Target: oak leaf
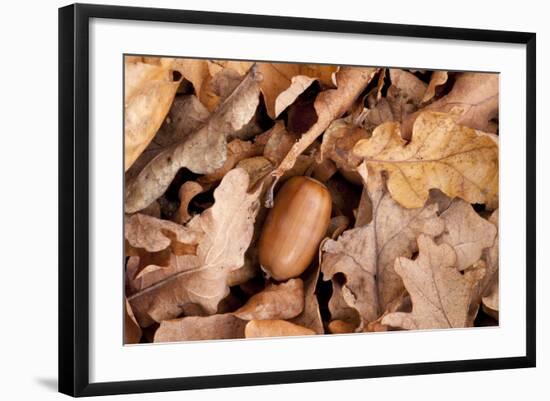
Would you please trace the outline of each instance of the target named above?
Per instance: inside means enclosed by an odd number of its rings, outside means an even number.
[[[484,250],[483,255],[483,260],[485,261],[487,270],[486,274],[480,282],[478,288],[474,302],[478,306],[480,301],[488,313],[497,319],[498,319],[499,304],[499,237],[497,233],[492,246]],[[491,215],[488,220],[491,223],[498,229],[499,225],[499,211],[497,208]]]
[[[253,116],[259,103],[259,89],[258,82],[260,78],[253,67],[247,75],[231,95],[216,110],[201,129],[188,136],[180,143],[174,145],[158,154],[154,159],[145,166],[138,176],[127,184],[126,192],[125,211],[131,213],[141,210],[147,206],[163,194],[180,168],[186,167],[193,172],[200,174],[209,173],[222,166],[226,158],[226,144],[227,137],[247,124]]]
[[[176,246],[186,244],[192,245],[197,244],[200,240],[203,234],[199,231],[188,227],[185,227],[170,221],[164,220],[138,213],[130,216],[125,217],[125,238],[129,245],[134,248],[139,248],[149,252],[156,252],[161,251],[173,245]]]
[[[261,84],[261,89],[265,102],[268,114],[272,119],[276,119],[286,108],[296,100],[298,96],[306,90],[315,80],[319,80],[323,85],[331,87],[334,86],[332,76],[338,70],[338,66],[280,63],[258,63],[258,69],[263,77]]]
[[[304,307],[302,312],[294,318],[290,320],[293,323],[310,329],[319,334],[323,334],[324,332],[323,324],[320,312],[319,304],[316,292],[316,288],[319,276],[320,270],[318,266],[306,272],[304,279]]]
[[[244,338],[244,330],[246,322],[229,314],[218,314],[210,316],[190,316],[181,318],[162,321],[154,336],[154,342],[175,342],[180,341],[203,340],[233,339]]]
[[[436,241],[438,244],[442,243],[446,243],[452,246],[456,254],[457,258],[456,266],[458,270],[462,271],[471,266],[481,258],[483,251],[493,245],[497,232],[496,227],[491,223],[481,217],[476,213],[471,205],[460,199],[454,199],[448,209],[443,212],[440,217],[445,220],[446,230]]]
[[[491,73],[479,73],[462,73],[458,75],[452,89],[449,94],[422,109],[422,111],[429,111],[451,113],[457,115],[457,124],[463,125],[471,128],[483,131],[490,131],[490,120],[498,116],[499,89],[499,74]],[[413,130],[413,123],[420,113],[416,113],[407,117],[406,121],[403,122],[402,135],[404,139],[409,139]]]
[[[197,303],[209,314],[215,313],[219,302],[228,294],[227,277],[230,272],[239,268],[244,264],[244,255],[251,241],[254,229],[254,221],[258,211],[261,188],[252,193],[248,193],[249,178],[246,172],[241,169],[234,169],[227,174],[214,192],[215,202],[213,206],[191,220],[185,227],[204,233],[196,249],[196,255],[187,255],[195,267],[174,274],[130,296],[129,300],[138,321],[143,328],[155,321],[159,322],[179,316],[182,311],[181,306],[190,303]]]
[[[390,68],[390,78],[393,86],[400,91],[407,102],[411,102],[416,105],[420,104],[427,89],[427,85],[413,74],[407,71],[400,69],[396,69]]]
[[[422,103],[430,101],[435,95],[437,87],[445,84],[448,79],[448,75],[447,71],[433,71],[427,88],[422,98]]]
[[[304,288],[302,279],[296,278],[280,284],[270,284],[262,291],[254,295],[240,308],[233,313],[233,315],[243,320],[266,320],[279,319],[286,320],[297,316],[304,310]]]
[[[315,100],[314,107],[318,117],[317,121],[309,128],[291,148],[276,170],[273,172],[273,176],[280,177],[288,170],[292,168],[298,158],[315,140],[319,136],[325,131],[332,121],[342,116],[349,108],[369,83],[378,70],[377,68],[342,67],[335,75],[337,88],[326,90],[320,93]]]
[[[238,139],[233,139],[227,146],[227,152],[225,161],[223,165],[212,172],[199,177],[198,182],[203,185],[209,185],[220,181],[225,175],[229,171],[235,167],[237,163],[244,159],[262,154],[263,148],[263,144],[259,144],[249,141],[245,141]]]
[[[356,176],[355,182],[360,182],[360,179],[356,172],[357,165],[361,162],[361,158],[353,154],[352,150],[356,143],[361,139],[366,139],[371,136],[365,129],[352,123],[349,118],[344,118],[333,121],[326,130],[323,135],[323,140],[320,151],[320,157],[322,161],[327,158],[333,161],[339,169],[347,173],[346,177],[352,174]]]
[[[137,176],[145,166],[161,152],[180,142],[204,125],[210,114],[195,95],[185,95],[183,96],[176,96],[168,113],[163,124],[147,147],[141,154],[126,173],[125,176],[126,181],[131,180]]]
[[[410,257],[416,250],[416,238],[421,234],[436,236],[444,231],[444,221],[437,216],[437,205],[428,205],[415,209],[405,209],[395,202],[385,189],[381,178],[370,174],[367,181],[367,188],[372,204],[372,221],[366,225],[345,231],[336,241],[328,240],[322,246],[323,253],[321,267],[324,280],[329,280],[339,273],[343,274],[346,280],[342,287],[342,293],[345,303],[358,311],[364,324],[376,319],[386,308],[388,304],[403,291],[402,279],[395,272],[393,266],[395,258],[403,256]],[[342,319],[335,314],[334,318]]]
[[[172,71],[173,64],[168,58],[161,64],[151,64],[126,58],[124,63],[125,71],[124,123],[125,139],[124,143],[125,149],[125,170],[126,172],[149,144],[157,132],[169,110],[181,80],[173,78]]]
[[[426,112],[420,114],[415,122],[413,136],[408,144],[401,137],[398,123],[386,123],[376,128],[371,138],[358,141],[354,148],[354,153],[364,159],[368,169],[376,173],[384,171],[388,173],[388,188],[394,199],[406,208],[422,207],[427,200],[430,188],[437,188],[451,197],[460,197],[471,203],[485,203],[492,209],[498,204],[498,144],[490,137],[481,132],[457,124],[452,115],[440,113]]]
[[[397,312],[388,314],[382,320],[382,324],[407,329],[426,329],[459,328],[468,326],[468,313],[475,286],[485,272],[481,270],[471,270],[463,274],[456,269],[456,255],[451,246],[447,244],[436,245],[432,239],[425,235],[419,235],[418,240],[419,255],[414,261],[400,256],[395,262],[395,270],[403,279],[404,284],[411,297],[412,303],[412,313]]]
[[[310,335],[315,335],[316,333],[312,330],[284,320],[253,320],[248,322],[245,328],[245,338],[271,337],[297,336]]]

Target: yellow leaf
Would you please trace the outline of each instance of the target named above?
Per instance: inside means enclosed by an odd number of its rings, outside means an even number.
[[[395,200],[406,208],[415,208],[422,207],[428,197],[430,188],[437,188],[451,197],[459,197],[471,203],[485,203],[490,209],[498,206],[498,182],[499,178],[498,165],[498,143],[490,136],[480,131],[457,125],[453,115],[441,113],[427,112],[420,114],[415,122],[410,143],[402,139],[400,133],[400,125],[396,123],[385,123],[376,128],[371,138],[359,141],[354,148],[354,153],[364,159],[368,168],[375,172],[388,172],[388,189]]]

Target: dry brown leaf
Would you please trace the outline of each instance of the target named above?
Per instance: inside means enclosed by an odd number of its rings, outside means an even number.
[[[485,203],[492,209],[498,204],[498,145],[488,136],[478,131],[457,124],[452,115],[440,113],[426,112],[420,114],[416,120],[413,135],[410,143],[406,143],[401,137],[398,123],[386,123],[374,130],[372,138],[359,141],[354,148],[354,153],[363,158],[369,169],[377,173],[385,171],[389,174],[388,188],[394,199],[406,208],[422,207],[427,200],[430,188],[438,188],[450,197],[458,196],[472,203]]]
[[[125,217],[125,239],[132,248],[140,248],[148,252],[157,252],[166,249],[172,245],[176,247],[178,243],[191,245],[196,244],[201,240],[202,234],[200,231],[196,230],[168,221],[141,214],[136,214]]]
[[[263,155],[276,165],[278,165],[284,158],[293,145],[298,139],[298,135],[288,133],[284,125],[283,121],[276,121],[275,125],[271,129],[269,138],[266,142]]]
[[[254,143],[249,141],[245,141],[238,139],[233,139],[227,146],[227,153],[225,161],[223,165],[211,173],[199,177],[198,182],[203,185],[209,185],[220,181],[224,177],[227,172],[235,167],[239,161],[251,157],[256,156],[262,153],[263,146]]]
[[[316,293],[316,287],[319,276],[320,269],[318,266],[305,273],[304,284],[304,308],[301,314],[292,319],[291,322],[310,329],[319,334],[323,334],[324,332],[323,324],[320,312],[318,299]]]
[[[266,178],[269,182],[271,178],[268,174],[273,170],[274,166],[268,159],[262,156],[256,156],[239,161],[236,167],[241,168],[247,172],[250,178],[250,189],[254,188],[259,183],[263,183]]]
[[[435,95],[437,87],[442,85],[446,83],[448,78],[448,74],[447,71],[433,71],[430,80],[429,84],[422,98],[422,103],[430,101]]]
[[[204,189],[199,183],[192,181],[186,181],[180,188],[179,193],[180,205],[173,217],[174,221],[179,224],[183,224],[189,221],[192,217],[188,210],[189,204],[194,197],[204,191]]]
[[[177,319],[167,320],[161,322],[159,327],[155,333],[154,340],[155,343],[164,342],[175,342],[180,341],[203,340],[233,339],[244,338],[244,330],[246,322],[229,314],[218,314],[210,316],[190,316]]]
[[[498,116],[499,86],[499,74],[491,73],[461,73],[457,77],[452,89],[450,93],[433,103],[423,108],[422,111],[428,111],[451,113],[457,115],[457,124],[462,125],[479,130],[489,132],[490,120]],[[419,113],[411,115],[403,122],[402,133],[403,138],[409,139],[413,130],[413,125]]]
[[[127,184],[126,193],[125,212],[130,213],[143,209],[165,192],[173,178],[180,169],[185,167],[195,173],[202,174],[211,172],[222,166],[226,158],[226,138],[249,122],[254,115],[259,101],[259,90],[258,81],[260,77],[253,67],[249,73],[235,90],[210,117],[205,126],[187,137],[183,142],[176,144],[160,153],[150,162],[144,168],[135,179]]]
[[[378,70],[377,68],[342,67],[336,74],[337,88],[324,91],[319,94],[316,99],[314,105],[315,110],[318,116],[317,122],[311,126],[309,130],[302,135],[298,142],[294,144],[273,174],[277,178],[282,176],[285,172],[293,167],[299,155],[303,153],[315,140],[318,136],[322,134],[332,121],[342,116],[351,106],[356,99],[365,88]]]
[[[497,232],[494,242],[490,248],[484,250],[483,255],[483,259],[486,263],[487,272],[483,279],[479,282],[478,291],[474,300],[477,304],[481,301],[486,309],[486,311],[498,320],[499,302],[499,237]],[[499,225],[499,211],[497,208],[491,215],[488,220],[491,223],[498,229]]]
[[[253,320],[248,322],[245,328],[245,338],[271,337],[296,336],[313,335],[317,334],[313,330],[282,320]]]
[[[403,257],[398,258],[395,262],[395,270],[402,278],[412,300],[412,313],[397,312],[386,315],[382,320],[382,324],[407,329],[431,329],[468,327],[468,313],[475,286],[482,276],[483,270],[471,270],[462,275],[456,268],[456,255],[451,246],[446,244],[436,245],[430,237],[421,234],[418,238],[419,255],[414,261]]]
[[[458,270],[462,271],[471,266],[481,258],[483,250],[493,245],[497,232],[496,227],[492,224],[478,215],[470,204],[460,199],[454,199],[448,209],[443,212],[440,217],[445,220],[446,230],[436,241],[439,244],[446,243],[452,246],[457,256],[456,266]]]
[[[247,61],[223,60],[208,60],[208,68],[211,76],[216,76],[220,72],[227,69],[233,70],[241,76],[243,76],[247,73],[254,63],[255,62]]]
[[[323,134],[323,140],[320,155],[321,160],[327,158],[333,161],[339,169],[348,174],[356,174],[357,165],[361,162],[361,158],[353,154],[352,149],[359,140],[369,138],[370,134],[364,129],[351,123],[348,118],[344,118],[333,121]],[[358,183],[360,178],[357,176]]]
[[[328,329],[330,333],[335,334],[340,334],[353,333],[355,330],[355,326],[352,324],[348,322],[341,320],[332,320],[328,325]]]
[[[330,300],[329,298],[328,306],[332,320],[340,320],[345,322],[354,328],[354,331],[358,331],[362,330],[363,322],[358,310],[353,307],[350,307],[347,300],[351,294],[350,291],[344,288],[345,282],[345,276],[336,275],[332,281],[332,294]]]
[[[196,269],[197,262],[195,255],[182,255],[178,256],[169,252],[167,262],[155,260],[148,260],[147,255],[135,256],[131,256],[127,262],[126,279],[128,287],[128,295],[132,295],[140,291],[164,280],[178,273]]]
[[[400,312],[410,312],[412,308],[411,301],[410,297],[407,291],[403,289],[402,293],[388,304],[384,313],[375,320],[367,324],[363,331],[368,332],[379,332],[390,331],[392,327],[382,324],[383,318],[387,315],[391,313]]]
[[[421,103],[427,88],[427,85],[413,74],[407,71],[400,69],[392,69],[390,71],[390,78],[393,86],[399,90],[404,98],[417,105]]]
[[[483,310],[492,317],[497,320],[499,319],[499,281],[497,276],[497,279],[493,281],[491,285],[488,289],[486,295],[482,299]]]
[[[297,316],[304,310],[304,288],[303,281],[298,278],[289,280],[285,283],[268,285],[264,290],[259,293],[254,295],[248,300],[246,304],[234,312],[233,315],[244,320],[270,320],[277,319],[286,320]]]
[[[177,143],[182,142],[187,137],[205,124],[210,114],[208,111],[194,95],[185,95],[183,96],[176,96],[164,122],[159,130],[147,147],[141,154],[126,173],[124,178],[128,181],[136,177],[147,164],[160,153]]]
[[[333,87],[332,74],[336,72],[338,68],[337,66],[322,65],[270,63],[257,63],[259,71],[263,76],[261,84],[261,88],[264,98],[268,114],[273,119],[277,118],[286,108],[296,100],[298,96],[302,93],[316,80],[329,87]]]
[[[241,169],[234,169],[227,174],[214,192],[215,202],[213,206],[191,220],[186,227],[204,233],[194,256],[195,268],[177,273],[129,297],[130,302],[140,326],[145,327],[155,321],[159,322],[179,316],[182,311],[182,306],[189,303],[200,304],[208,314],[215,313],[219,302],[228,294],[227,277],[230,272],[239,268],[244,264],[244,255],[251,241],[254,229],[254,221],[258,211],[261,188],[252,193],[247,193],[249,181],[247,173]]]
[[[434,236],[441,234],[444,229],[444,223],[437,215],[437,205],[427,205],[418,209],[406,209],[397,204],[385,190],[380,177],[368,176],[367,186],[373,209],[372,221],[367,225],[345,231],[336,241],[332,240],[326,241],[322,247],[323,254],[321,268],[324,280],[331,280],[338,273],[344,274],[346,280],[342,287],[342,295],[347,306],[357,309],[364,324],[376,319],[386,308],[388,304],[403,291],[402,279],[393,271],[394,258],[403,256],[410,257],[416,250],[416,239],[419,234]],[[345,320],[337,317],[337,312],[331,309],[334,318]]]
[[[173,63],[168,61],[158,65],[125,59],[125,101],[124,105],[125,153],[125,170],[126,172],[149,144],[159,129],[171,105],[181,80],[174,80],[172,73]]]
[[[142,331],[135,318],[130,305],[126,299],[125,302],[125,315],[124,338],[124,344],[134,344],[139,343],[142,335]]]

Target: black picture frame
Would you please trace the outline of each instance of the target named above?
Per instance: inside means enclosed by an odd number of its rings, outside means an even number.
[[[98,5],[74,4],[59,9],[59,342],[59,391],[72,396],[86,396],[242,386],[411,375],[535,367],[536,361],[536,314],[535,310],[536,226],[535,150],[536,140],[536,33],[453,28],[289,17]],[[89,222],[89,140],[88,121],[89,71],[89,23],[92,18],[189,23],[197,24],[330,32],[425,38],[432,38],[523,44],[526,48],[526,147],[527,153],[526,200],[527,204],[526,219],[526,355],[518,357],[339,368],[175,378],[113,382],[89,383]]]

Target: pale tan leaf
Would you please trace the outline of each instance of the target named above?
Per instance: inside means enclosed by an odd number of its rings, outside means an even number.
[[[344,232],[337,241],[331,240],[325,242],[322,247],[323,254],[321,268],[324,280],[333,279],[337,273],[343,274],[346,280],[342,287],[342,294],[346,304],[358,311],[364,324],[376,319],[403,290],[402,280],[393,269],[394,260],[400,256],[410,257],[416,250],[416,238],[421,234],[436,236],[444,231],[444,221],[437,217],[437,205],[429,205],[416,209],[406,209],[397,204],[386,191],[380,177],[368,176],[367,186],[372,205],[373,215],[370,223]]]
[[[390,68],[390,78],[393,86],[400,90],[406,99],[416,104],[420,104],[427,88],[427,85],[413,74],[407,71],[400,69],[396,69]]]
[[[210,117],[205,126],[194,133],[186,137],[184,141],[176,144],[160,153],[150,162],[144,168],[135,179],[127,184],[126,193],[125,212],[130,213],[143,209],[165,192],[177,172],[184,167],[198,174],[209,173],[222,166],[226,158],[226,138],[249,122],[256,110],[259,100],[259,88],[258,83],[259,77],[253,67],[249,73],[235,90]]]
[[[166,63],[157,65],[140,62],[129,62],[125,59],[125,101],[124,105],[125,155],[125,170],[126,172],[149,144],[159,129],[171,105],[180,82],[172,77],[172,63]]]
[[[304,310],[304,288],[302,279],[296,278],[280,284],[270,284],[261,292],[252,296],[244,306],[233,312],[233,315],[244,320],[268,320],[279,319],[286,320],[297,316]]]
[[[172,222],[141,214],[135,214],[130,216],[125,216],[125,237],[131,247],[144,249],[149,252],[157,252],[166,249],[175,242],[182,244],[197,244],[203,235],[200,231],[188,228]]]
[[[445,220],[446,231],[435,241],[439,244],[446,243],[452,246],[456,254],[457,258],[456,266],[460,271],[464,270],[472,265],[480,259],[483,251],[493,245],[497,232],[496,227],[492,224],[478,215],[470,204],[460,199],[455,199],[448,208],[439,216]]]
[[[427,200],[430,188],[438,188],[450,197],[458,196],[471,203],[485,203],[492,209],[498,204],[498,145],[489,137],[478,131],[457,124],[452,115],[440,113],[426,112],[420,114],[416,120],[411,143],[406,143],[401,137],[398,123],[387,123],[380,126],[373,132],[372,138],[359,141],[354,148],[354,153],[363,158],[369,169],[377,173],[385,171],[389,174],[388,188],[394,199],[406,208],[422,207]]]
[[[192,261],[195,268],[176,273],[132,295],[129,299],[137,319],[142,327],[148,326],[155,321],[159,322],[179,316],[184,305],[191,303],[199,304],[209,314],[215,313],[219,302],[228,294],[227,277],[230,272],[239,268],[244,264],[244,255],[251,241],[254,230],[254,223],[258,210],[260,189],[252,193],[248,193],[249,178],[246,172],[241,169],[234,169],[227,174],[214,192],[215,202],[213,206],[191,220],[185,227],[204,233]]]
[[[247,172],[249,176],[250,180],[250,189],[254,188],[258,184],[263,182],[267,177],[267,181],[270,181],[269,173],[273,170],[274,166],[268,159],[262,156],[258,156],[240,160],[236,167],[241,168]]]
[[[403,257],[396,259],[395,264],[395,270],[402,278],[412,300],[412,313],[397,312],[386,315],[382,320],[382,324],[407,329],[431,329],[468,327],[468,312],[475,285],[482,276],[482,271],[472,270],[462,274],[456,268],[456,255],[451,246],[446,244],[436,245],[430,237],[421,234],[418,238],[419,255],[414,261]]]
[[[167,320],[161,322],[159,327],[155,333],[154,340],[155,343],[164,342],[175,342],[197,340],[206,340],[233,339],[244,338],[244,331],[246,322],[229,314],[218,314],[210,316],[190,316],[177,319]]]
[[[478,286],[478,290],[473,302],[479,304],[481,301],[487,310],[485,310],[498,320],[499,302],[499,235],[497,234],[491,247],[484,250],[483,253],[483,259],[486,263],[487,273],[480,282]],[[497,208],[487,220],[495,226],[498,232],[499,223],[499,211]]]
[[[437,87],[442,85],[446,83],[448,78],[448,74],[447,71],[433,71],[427,88],[422,98],[422,103],[428,102],[430,100],[434,97]]]
[[[271,337],[297,336],[312,335],[316,334],[313,330],[282,320],[253,320],[248,322],[245,328],[245,338]]]
[[[245,141],[238,139],[233,139],[227,146],[227,152],[225,161],[223,165],[212,172],[199,177],[198,182],[203,185],[209,185],[220,181],[225,175],[225,174],[236,166],[238,162],[244,159],[262,154],[263,146],[249,141]]]

